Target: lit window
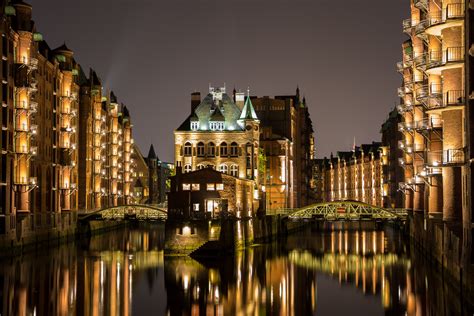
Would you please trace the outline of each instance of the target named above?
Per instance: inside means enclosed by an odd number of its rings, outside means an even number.
[[[195,131],[199,129],[199,121],[192,121],[191,124],[191,130]]]
[[[230,169],[230,174],[235,177],[238,177],[239,168],[237,164],[236,166],[235,164],[231,166]]]
[[[216,190],[219,191],[220,191],[224,190],[224,184],[222,183],[217,183],[216,186]]]
[[[195,203],[194,205],[193,203],[193,210],[195,211],[199,211],[199,203]]]
[[[197,170],[200,170],[205,168],[206,167],[202,164],[198,164],[197,166]]]
[[[223,173],[227,173],[228,171],[228,166],[225,164],[221,164],[219,167],[219,171]]]
[[[193,183],[192,186],[192,191],[199,191],[200,189],[200,184]]]
[[[215,191],[215,186],[212,182],[212,184],[207,184],[207,190],[210,191]]]
[[[192,171],[192,166],[190,164],[186,164],[184,167],[184,172],[187,173]]]
[[[186,183],[183,183],[182,188],[183,186],[183,191],[189,191],[191,189],[191,185]]]

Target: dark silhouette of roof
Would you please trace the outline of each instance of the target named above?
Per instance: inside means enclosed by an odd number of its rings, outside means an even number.
[[[147,158],[148,159],[158,159],[158,158],[155,152],[153,144],[151,144],[150,147],[149,152]]]

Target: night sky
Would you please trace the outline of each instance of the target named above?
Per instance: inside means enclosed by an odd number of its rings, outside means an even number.
[[[308,103],[315,131],[317,156],[322,157],[338,150],[350,150],[355,136],[357,144],[380,139],[380,125],[397,102],[396,89],[402,82],[394,64],[401,59],[401,43],[406,39],[402,32],[402,19],[408,17],[409,4],[406,0],[123,0],[30,0],[38,29],[53,49],[65,41],[85,70],[92,66],[99,74],[105,85],[113,90],[120,100],[130,108],[135,139],[145,155],[152,141],[161,160],[173,161],[173,131],[190,112],[190,95],[194,90],[207,94],[208,85],[221,86],[225,83],[230,93],[234,86],[243,91],[250,85],[251,95],[266,95],[293,94],[298,84]]]

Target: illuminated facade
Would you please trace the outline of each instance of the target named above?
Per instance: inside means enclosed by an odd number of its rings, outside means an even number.
[[[128,204],[132,203],[132,186],[134,182],[132,178],[133,169],[132,148],[133,140],[131,134],[132,125],[131,125],[129,112],[126,106],[119,104],[113,92],[103,95],[101,81],[92,68],[88,79],[81,70],[81,100],[79,118],[81,128],[79,134],[80,143],[79,152],[79,208],[89,210]]]
[[[90,79],[85,76],[80,65],[76,62],[73,51],[64,44],[52,50],[37,31],[32,16],[32,6],[22,1],[0,1],[1,25],[1,67],[2,87],[0,94],[2,101],[0,120],[2,124],[0,142],[0,215],[0,233],[7,243],[11,240],[33,240],[40,235],[48,236],[48,232],[69,233],[74,229],[77,217],[75,211],[130,203],[132,162],[130,155],[132,142],[130,116],[126,107],[119,105],[113,94],[103,94],[100,81],[92,70]]]
[[[317,190],[321,202],[328,202],[346,200],[353,200],[362,202],[377,206],[383,206],[385,197],[387,196],[388,190],[384,177],[384,168],[388,163],[388,148],[374,142],[371,144],[364,144],[350,152],[338,152],[335,158],[333,157],[315,160],[315,169],[317,173]]]
[[[265,154],[266,163],[261,180],[262,189],[265,193],[266,209],[295,208],[305,206],[314,202],[311,179],[311,162],[314,158],[314,141],[312,124],[305,98],[301,99],[298,87],[295,95],[255,98],[251,98],[257,115],[261,122],[260,146]]]
[[[50,49],[36,30],[32,17],[32,7],[21,1],[15,1],[7,6],[3,5],[2,42],[2,140],[0,197],[2,213],[12,216],[34,212],[59,212],[77,209],[76,185],[77,181],[77,140],[76,133],[77,129],[78,89],[77,74],[78,66],[73,57],[73,53],[64,45],[54,50]]]
[[[470,153],[468,146],[472,134],[470,114],[466,107],[472,90],[472,81],[469,75],[469,51],[472,34],[472,20],[469,24],[469,1],[455,0],[440,1],[428,0],[411,0],[411,17],[403,21],[403,31],[411,38],[402,44],[403,60],[396,65],[403,78],[403,85],[397,90],[402,101],[398,108],[403,117],[398,129],[405,135],[399,146],[405,152],[401,164],[405,170],[405,181],[399,184],[405,195],[405,208],[413,210],[426,210],[431,217],[438,217],[448,221],[459,220],[463,217],[470,223],[470,168],[467,157]]]
[[[238,179],[252,180],[254,187],[254,201],[251,207],[251,213],[258,209],[259,186],[259,173],[258,169],[260,124],[250,99],[242,93],[237,94],[235,103],[226,92],[226,88],[214,88],[210,87],[209,92],[202,101],[199,93],[192,93],[191,113],[188,117],[174,133],[175,139],[175,167],[181,167],[184,173],[199,170],[210,167],[222,173],[227,174]]]

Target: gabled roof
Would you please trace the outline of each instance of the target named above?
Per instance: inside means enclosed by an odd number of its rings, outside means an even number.
[[[250,97],[247,96],[242,112],[240,116],[240,120],[258,120],[258,118],[255,111],[251,101]]]
[[[73,51],[68,48],[64,42],[63,45],[60,46],[53,50],[56,52],[66,52],[73,53]]]

